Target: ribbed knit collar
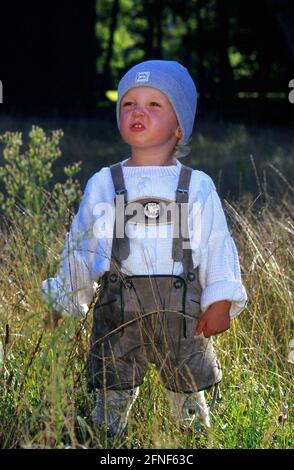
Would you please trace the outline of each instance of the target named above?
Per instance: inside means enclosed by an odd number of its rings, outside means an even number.
[[[168,175],[171,176],[175,176],[179,175],[180,169],[182,165],[178,159],[176,159],[176,165],[162,166],[157,165],[157,166],[150,165],[146,166],[124,166],[123,164],[130,159],[126,159],[121,162],[124,176],[128,177],[157,176],[155,177]]]

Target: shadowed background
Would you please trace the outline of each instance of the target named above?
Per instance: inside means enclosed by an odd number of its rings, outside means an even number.
[[[3,102],[0,106],[0,132],[7,130],[21,130],[27,133],[33,123],[43,126],[45,130],[62,127],[66,133],[62,143],[62,164],[81,159],[83,163],[80,179],[83,186],[91,174],[106,165],[127,157],[129,149],[121,142],[115,123],[115,91],[120,77],[135,63],[152,58],[178,60],[188,67],[196,83],[198,92],[198,108],[191,155],[186,162],[207,172],[214,178],[222,195],[239,196],[244,190],[255,194],[257,189],[250,156],[252,154],[261,177],[268,161],[278,165],[281,170],[291,171],[294,105],[289,103],[289,82],[294,76],[294,4],[289,0],[261,0],[253,4],[242,0],[192,0],[188,1],[170,0],[86,0],[82,2],[32,1],[4,3],[1,7],[0,54],[0,79],[3,84]]]

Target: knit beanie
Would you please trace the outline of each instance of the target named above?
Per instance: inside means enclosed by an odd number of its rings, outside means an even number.
[[[197,94],[195,85],[187,69],[179,63],[175,61],[159,60],[149,60],[140,63],[131,68],[121,79],[118,86],[118,97],[116,110],[118,127],[120,127],[119,119],[120,103],[123,96],[130,89],[136,87],[152,87],[157,89],[164,93],[168,98],[174,109],[182,132],[182,136],[178,143],[185,144],[189,141],[192,131],[195,117],[197,101]]]

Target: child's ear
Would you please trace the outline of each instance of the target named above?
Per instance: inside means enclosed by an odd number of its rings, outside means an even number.
[[[176,130],[175,136],[179,139],[182,137],[182,132],[180,126],[178,126]]]

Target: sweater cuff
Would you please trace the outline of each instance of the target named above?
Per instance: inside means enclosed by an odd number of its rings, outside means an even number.
[[[241,282],[237,281],[219,281],[209,285],[203,289],[201,297],[201,311],[205,312],[211,304],[219,301],[226,300],[232,302],[229,313],[231,318],[235,317],[241,313],[247,303],[247,294],[244,286]]]

